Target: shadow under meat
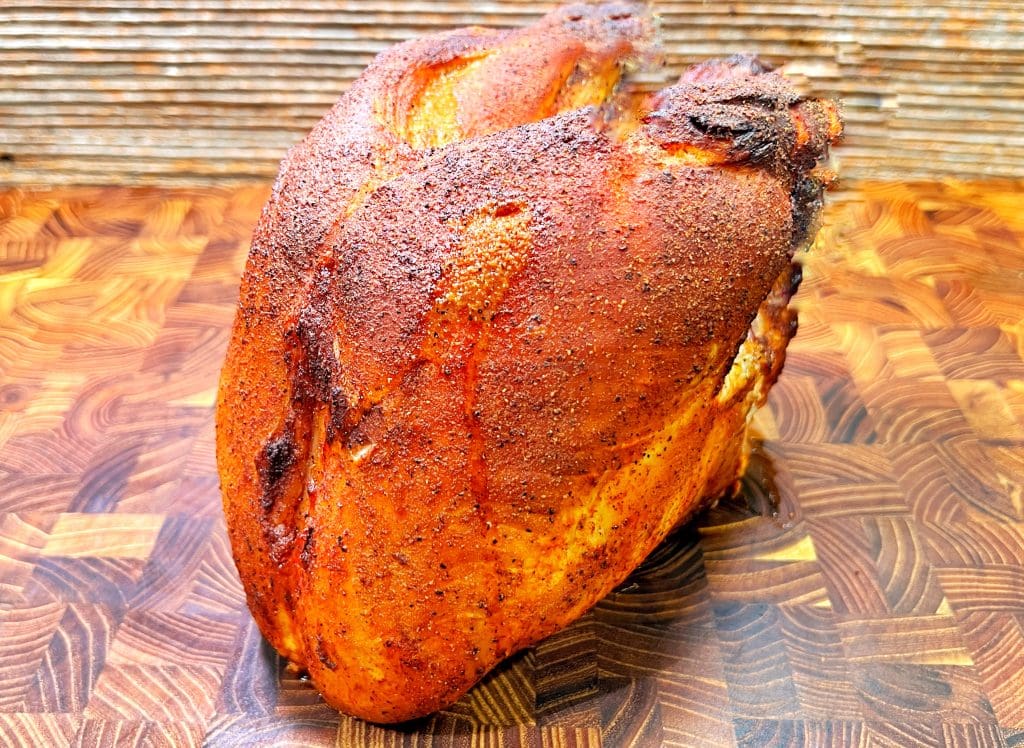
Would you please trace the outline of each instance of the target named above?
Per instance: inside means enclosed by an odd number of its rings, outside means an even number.
[[[661,700],[670,689],[676,698],[692,704],[709,703],[709,680],[724,685],[712,601],[705,568],[702,534],[713,528],[719,543],[728,532],[728,544],[742,545],[752,518],[765,518],[784,530],[792,519],[787,491],[780,486],[770,449],[755,439],[748,468],[736,491],[719,499],[672,532],[628,578],[578,621],[534,646],[503,661],[453,706],[432,715],[400,724],[368,728],[399,736],[431,735],[443,745],[468,745],[483,735],[519,731],[523,737],[536,728],[597,729],[606,745],[660,745],[662,734]],[[360,721],[335,713],[298,673],[291,671],[258,636],[251,637],[241,661],[251,663],[248,673],[239,673],[239,691],[253,691],[253,667],[268,679],[276,669],[276,707],[243,711],[265,713],[263,720],[281,730],[324,730],[341,720],[339,736]],[[233,694],[233,699],[258,702],[253,693]]]

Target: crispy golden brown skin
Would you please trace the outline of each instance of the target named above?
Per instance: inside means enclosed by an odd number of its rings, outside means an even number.
[[[633,570],[670,530],[735,482],[746,462],[746,424],[779,373],[796,318],[786,305],[798,279],[791,256],[805,242],[820,201],[820,183],[808,174],[841,128],[831,103],[802,100],[782,79],[748,58],[704,64],[655,97],[616,100],[612,94],[625,61],[644,55],[651,24],[637,4],[614,3],[564,7],[530,28],[509,33],[472,28],[403,44],[381,55],[307,138],[289,153],[254,237],[219,393],[217,452],[230,539],[253,615],[271,644],[308,673],[328,701],[344,712],[379,722],[402,721],[451,704],[501,659],[574,621]]]

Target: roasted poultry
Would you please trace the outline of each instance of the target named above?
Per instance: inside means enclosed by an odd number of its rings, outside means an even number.
[[[746,465],[746,424],[778,375],[797,321],[787,303],[800,278],[791,258],[809,240],[823,187],[816,167],[841,128],[832,103],[801,98],[784,79],[751,57],[704,63],[656,95],[631,94],[619,83],[624,71],[651,55],[652,22],[641,4],[568,5],[521,31],[466,29],[404,43],[380,55],[305,140],[288,154],[254,236],[218,396],[217,453],[230,541],[252,613],[270,644],[309,675],[329,703],[350,715],[391,723],[430,713],[455,701],[503,658],[570,624],[625,578],[671,530],[734,484]]]

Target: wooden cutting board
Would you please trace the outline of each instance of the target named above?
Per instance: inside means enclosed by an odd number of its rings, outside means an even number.
[[[250,230],[268,193],[263,187],[218,190],[94,189],[0,193],[0,745],[480,745],[495,746],[746,745],[1024,745],[1024,205],[1021,182],[863,186],[833,206],[819,243],[805,259],[800,328],[783,375],[756,424],[762,437],[741,496],[722,503],[667,541],[629,581],[577,624],[508,662],[448,711],[406,726],[383,728],[338,716],[263,643],[245,607],[220,513],[211,421],[216,383]]]

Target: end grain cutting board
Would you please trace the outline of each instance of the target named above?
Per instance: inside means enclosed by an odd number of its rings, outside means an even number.
[[[338,716],[262,642],[246,609],[225,537],[213,456],[212,405],[249,233],[267,193],[264,189],[198,190],[81,189],[0,193],[0,745],[480,745],[492,746],[751,745],[1024,745],[1024,221],[1020,182],[980,184],[865,185],[832,208],[826,229],[806,261],[800,328],[783,375],[757,425],[763,437],[741,496],[723,503],[668,540],[628,582],[576,625],[506,663],[448,711],[409,725],[386,729]]]

